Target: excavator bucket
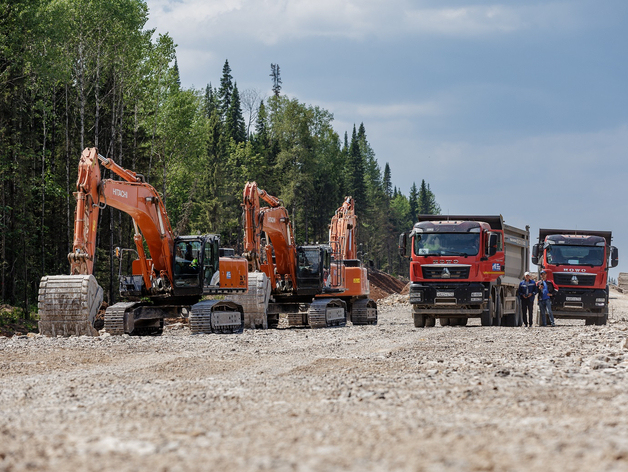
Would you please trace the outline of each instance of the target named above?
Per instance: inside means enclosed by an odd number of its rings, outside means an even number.
[[[65,336],[78,335],[98,336],[98,332],[94,327],[94,321],[103,299],[103,290],[98,284],[94,275],[60,275],[56,276],[43,276],[40,283],[38,303],[40,319],[39,324],[39,333],[48,336]]]
[[[268,329],[269,325],[267,313],[271,290],[269,278],[262,272],[250,272],[248,275],[248,289],[247,293],[230,295],[226,298],[243,306],[245,320],[244,324],[245,328],[255,328]]]

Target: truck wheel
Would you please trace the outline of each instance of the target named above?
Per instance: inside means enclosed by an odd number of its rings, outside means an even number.
[[[585,324],[586,326],[595,325],[596,323],[596,319],[594,318],[586,318],[585,320]]]
[[[496,326],[501,326],[503,322],[503,314],[502,297],[498,294],[496,294],[495,303],[494,305],[495,309],[495,315],[493,319],[493,325]]]
[[[466,326],[468,321],[468,318],[464,317],[466,318],[460,318],[458,324],[461,326]]]
[[[445,317],[441,317],[439,320],[440,325],[443,326],[448,326],[454,324],[449,321],[451,321],[450,318]]]
[[[434,316],[425,315],[425,327],[434,327],[435,325],[436,320]]]
[[[425,318],[422,314],[413,313],[414,325],[417,328],[423,328],[425,325]]]
[[[595,325],[601,326],[607,324],[608,316],[608,311],[605,311],[603,317],[596,318],[595,321]]]

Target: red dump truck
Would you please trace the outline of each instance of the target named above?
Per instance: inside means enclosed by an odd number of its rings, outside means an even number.
[[[522,324],[521,312],[516,294],[518,286],[529,266],[529,227],[519,229],[505,224],[501,215],[486,216],[419,215],[418,220],[410,233],[401,233],[399,241],[400,255],[411,257],[409,300],[411,304],[415,327],[433,327],[438,317],[441,325],[466,325],[468,318],[479,317],[483,326],[499,325],[518,326]]]
[[[532,262],[539,266],[539,271],[546,270],[547,280],[551,281],[559,289],[552,298],[552,311],[555,318],[585,319],[587,325],[605,325],[608,318],[608,270],[618,265],[618,249],[611,245],[612,232],[606,231],[562,230],[556,229],[539,229],[539,242],[532,247]]]

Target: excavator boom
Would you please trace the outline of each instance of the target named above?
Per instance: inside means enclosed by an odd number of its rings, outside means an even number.
[[[112,160],[99,155],[95,147],[83,151],[80,161],[77,183],[75,225],[73,248],[68,257],[70,264],[70,276],[46,276],[42,278],[39,292],[40,332],[47,335],[98,334],[94,327],[94,320],[103,298],[103,292],[93,276],[99,211],[107,205],[131,215],[135,229],[134,240],[138,257],[133,263],[133,275],[124,279],[125,293],[138,297],[151,297],[164,306],[163,300],[174,300],[168,309],[154,309],[135,303],[122,303],[108,309],[105,315],[105,328],[107,328],[107,314],[119,321],[109,323],[111,329],[117,333],[128,332],[139,326],[147,333],[161,332],[164,316],[175,317],[180,313],[190,311],[183,306],[198,300],[204,293],[220,293],[219,282],[211,282],[219,272],[223,277],[224,291],[246,291],[246,265],[244,260],[225,260],[226,271],[218,268],[218,249],[219,237],[214,235],[199,236],[180,242],[179,250],[183,247],[195,248],[190,258],[176,257],[179,273],[175,275],[175,239],[163,201],[154,188],[145,181],[142,175],[123,168]],[[206,306],[202,313],[216,313],[223,309],[224,319],[219,330],[240,329],[241,322],[235,320],[242,307],[214,303]],[[101,179],[100,164],[123,180]],[[149,323],[135,323],[141,317],[145,320],[157,320],[157,325],[146,328]],[[204,314],[202,325],[216,323]],[[148,247],[150,259],[145,255],[144,242]]]

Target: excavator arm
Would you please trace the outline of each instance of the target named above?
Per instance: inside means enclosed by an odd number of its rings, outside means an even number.
[[[153,187],[146,183],[141,175],[121,167],[112,160],[99,155],[96,148],[88,148],[83,151],[79,164],[76,198],[77,202],[75,217],[73,250],[68,256],[70,267],[70,276],[43,276],[39,289],[40,332],[47,335],[96,334],[92,324],[103,298],[102,288],[98,285],[93,275],[99,212],[106,204],[123,211],[132,217],[135,229],[135,241],[139,257],[139,264],[146,289],[150,290],[156,280],[161,290],[167,290],[173,282],[172,253],[174,245],[173,234],[163,202]],[[119,181],[101,178],[100,164],[123,179]],[[152,259],[146,259],[143,243],[145,237]]]
[[[276,275],[289,279],[289,284],[296,289],[296,246],[288,212],[281,204],[279,199],[258,188],[256,182],[247,182],[243,196],[244,226],[244,240],[245,256],[249,262],[249,271],[261,270],[266,273],[274,287]],[[266,233],[272,246],[266,246],[266,264],[261,263],[261,233]],[[260,207],[260,199],[268,203],[268,207]],[[273,255],[275,261],[273,265]]]
[[[329,231],[329,241],[332,248],[332,253],[336,260],[352,260],[357,259],[357,245],[356,241],[357,227],[357,218],[355,211],[354,199],[350,196],[345,198],[342,206],[336,210],[335,214],[332,218]]]
[[[147,289],[152,287],[152,276],[166,276],[170,284],[173,279],[171,260],[174,245],[173,234],[166,210],[160,197],[154,188],[145,182],[141,175],[121,167],[112,160],[99,155],[96,147],[83,151],[79,165],[79,177],[77,181],[75,227],[73,250],[68,256],[71,267],[70,273],[74,275],[88,275],[93,273],[93,267],[99,210],[108,205],[127,213],[132,217],[135,229],[134,239],[138,253],[144,282]],[[125,180],[101,180],[99,162]],[[145,238],[152,260],[146,258],[143,243]]]

